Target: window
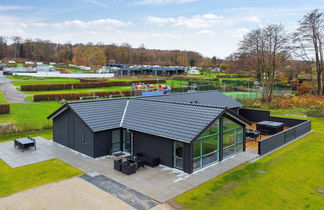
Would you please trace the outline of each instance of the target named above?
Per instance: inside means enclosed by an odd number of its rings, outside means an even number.
[[[120,151],[120,130],[113,130],[112,133],[112,153]]]
[[[218,161],[218,157],[219,137],[219,120],[217,120],[211,124],[197,139],[193,144],[193,169],[196,170],[200,168],[204,167]]]
[[[84,134],[82,134],[81,138],[81,142],[82,144],[86,144],[86,135]]]
[[[240,125],[225,117],[223,119],[223,142],[222,146],[223,150],[223,158],[225,158],[233,155],[243,151],[243,127]]]

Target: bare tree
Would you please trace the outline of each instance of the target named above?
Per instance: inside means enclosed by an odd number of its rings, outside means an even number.
[[[294,34],[294,43],[297,45],[299,52],[301,58],[311,60],[315,59],[315,63],[317,86],[317,94],[324,94],[324,77],[323,48],[324,34],[323,30],[324,26],[324,22],[323,20],[324,14],[317,9],[316,9],[305,15],[301,21],[299,21],[299,26]]]
[[[274,80],[276,72],[285,66],[285,62],[288,56],[287,51],[287,46],[288,40],[282,25],[272,24],[264,27],[253,30],[247,34],[241,42],[240,47],[240,55],[244,55],[245,58],[249,60],[249,65],[257,70],[257,77],[262,86],[262,100],[266,102],[270,102],[272,98]]]

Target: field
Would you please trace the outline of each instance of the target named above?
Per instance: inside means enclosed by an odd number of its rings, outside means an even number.
[[[35,137],[40,136],[44,138],[49,140],[53,139],[53,131],[52,129],[48,129],[46,130],[34,131],[28,132],[12,133],[14,134],[1,135],[0,138],[0,142],[10,141],[14,139],[26,137]]]
[[[75,176],[81,175],[82,172],[72,167],[58,159],[50,160],[34,164],[20,167],[16,168],[10,168],[7,164],[0,160],[0,194],[0,198],[6,196],[10,195],[14,193],[28,189],[53,182],[55,182]]]
[[[322,127],[324,123],[324,118],[307,118],[312,120],[312,128],[314,132],[299,140],[253,163],[248,163],[238,167],[195,188],[173,199],[185,209],[218,209],[321,209],[324,205],[323,195],[316,192],[319,189],[323,189],[324,178],[323,174],[324,168],[323,160],[324,156],[323,150],[324,146],[324,131]],[[285,116],[290,113],[296,114],[296,110],[273,110],[272,113],[278,116]]]
[[[53,112],[62,105],[56,102],[43,102],[41,103],[25,104],[17,103],[13,103],[9,106],[11,106],[10,114],[6,114],[0,115],[0,123],[6,123],[8,122],[16,124],[21,131],[37,130],[51,127],[51,122],[46,119],[47,116]]]
[[[7,104],[7,102],[5,97],[2,91],[0,89],[0,104]]]

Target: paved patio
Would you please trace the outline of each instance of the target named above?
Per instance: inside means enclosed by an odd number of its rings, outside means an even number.
[[[53,142],[38,137],[36,138],[37,146],[37,151],[32,150],[23,152],[13,149],[13,141],[0,143],[0,158],[12,167],[17,167],[43,161],[54,158],[58,158],[67,163],[85,172],[90,174],[95,172],[103,175],[130,188],[139,192],[157,201],[162,203],[213,178],[245,162],[252,160],[258,156],[258,155],[254,153],[244,152],[232,157],[189,175],[181,171],[163,166],[161,166],[154,168],[146,167],[136,172],[138,173],[128,176],[123,174],[113,169],[113,159],[109,157],[94,159],[86,156]]]

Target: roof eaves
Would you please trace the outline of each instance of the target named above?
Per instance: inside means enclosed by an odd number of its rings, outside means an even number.
[[[54,118],[63,112],[67,109],[67,104],[65,104],[63,105],[47,117],[48,120],[50,120]]]

